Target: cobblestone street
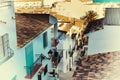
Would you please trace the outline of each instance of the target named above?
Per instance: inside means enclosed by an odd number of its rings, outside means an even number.
[[[87,61],[85,60],[84,59],[77,62],[77,66],[73,76],[74,78],[74,80],[119,80],[120,78],[120,67],[119,69],[120,63],[120,52],[118,51],[114,52],[102,53],[99,53],[94,55],[88,56],[88,60]]]

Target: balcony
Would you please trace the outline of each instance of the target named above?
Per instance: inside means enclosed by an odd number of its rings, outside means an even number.
[[[3,1],[5,2],[0,2],[0,8],[3,7],[11,6],[11,1]]]
[[[35,63],[30,66],[25,66],[25,69],[30,71],[30,74],[28,74],[24,77],[27,79],[32,79],[33,77],[41,66],[42,66],[41,61],[41,55],[39,54],[35,55],[38,56],[35,62],[33,62]]]
[[[14,51],[10,48],[8,48],[8,55],[7,55],[2,59],[0,59],[0,65],[7,61],[8,60],[12,57],[13,57],[14,53]]]

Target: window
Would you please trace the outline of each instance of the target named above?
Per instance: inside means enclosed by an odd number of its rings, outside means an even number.
[[[4,56],[8,56],[9,51],[8,53],[9,49],[9,38],[8,34],[6,34],[0,37],[0,59],[6,57]]]
[[[43,46],[45,49],[48,45],[48,40],[47,33],[46,31],[43,35]]]

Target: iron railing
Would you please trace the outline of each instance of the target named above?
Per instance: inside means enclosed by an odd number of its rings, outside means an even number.
[[[33,64],[29,66],[24,66],[24,68],[26,69],[26,73],[28,71],[30,72],[26,74],[28,75],[26,75],[25,78],[32,79],[32,78],[36,73],[41,66],[42,65],[41,60],[41,55],[39,54],[35,55],[37,56],[37,58]]]
[[[41,62],[41,58],[40,54],[36,56],[38,56],[38,57],[34,63],[30,66],[25,66],[23,67],[31,72],[29,73],[31,73],[33,69],[36,64],[43,64]]]

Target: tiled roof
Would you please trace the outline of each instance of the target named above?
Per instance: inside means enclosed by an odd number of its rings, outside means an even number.
[[[36,14],[16,14],[16,19],[17,33],[17,39],[18,47],[22,47],[35,37],[41,33],[48,28],[51,24],[49,22],[49,15],[45,14],[44,15]]]
[[[103,29],[103,27],[104,19],[102,18],[103,19],[98,19],[94,21],[88,23],[88,24],[84,32],[84,34],[87,34],[88,33],[97,31]]]

